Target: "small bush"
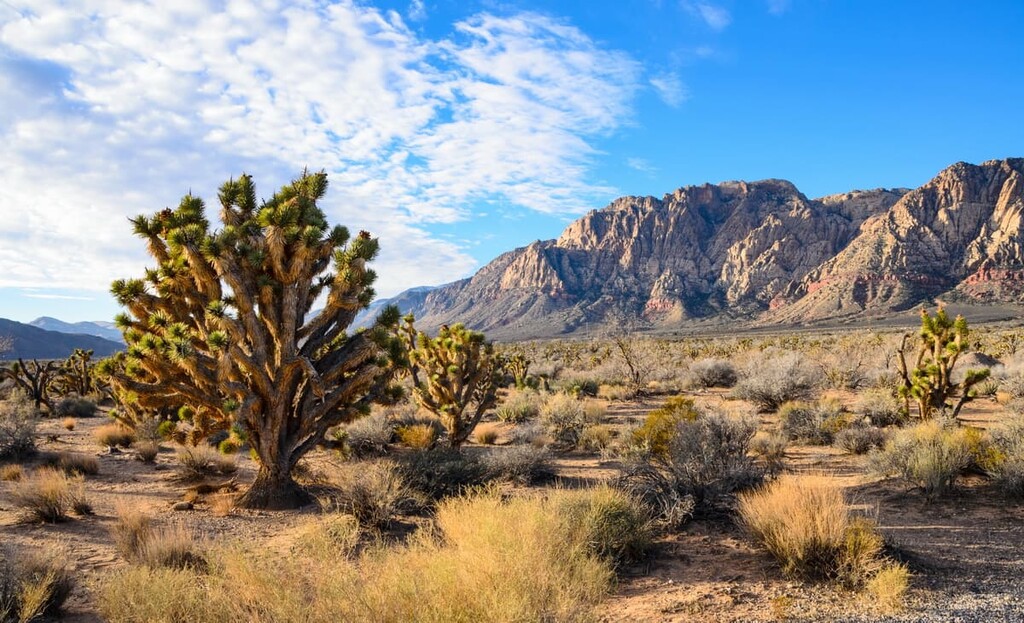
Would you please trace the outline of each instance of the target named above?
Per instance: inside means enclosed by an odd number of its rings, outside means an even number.
[[[65,417],[61,423],[64,428],[69,432],[74,430],[76,426],[76,420],[72,417]]]
[[[495,449],[482,456],[481,463],[488,479],[505,480],[525,485],[529,485],[551,474],[548,464],[549,453],[546,448],[540,448],[528,445],[516,445],[505,448]]]
[[[403,445],[410,448],[420,450],[425,450],[435,446],[439,437],[438,429],[434,426],[424,423],[404,426],[400,426],[395,429],[395,434],[399,442]]]
[[[481,484],[486,481],[487,470],[479,461],[469,454],[449,449],[437,448],[431,450],[408,454],[398,465],[400,471],[411,488],[434,499],[439,499],[463,493],[467,488]]]
[[[67,553],[59,550],[39,550],[17,553],[3,545],[0,549],[0,621],[6,623],[38,621],[42,618],[53,618],[58,616],[64,603],[74,588],[74,578],[63,562],[67,557]]]
[[[344,482],[340,483],[341,491],[337,500],[339,510],[349,513],[355,517],[360,525],[378,529],[387,527],[396,516],[415,503],[415,498],[401,470],[391,462],[378,462],[351,474]]]
[[[789,443],[787,436],[780,433],[758,434],[752,439],[750,447],[751,452],[763,460],[768,474],[776,475],[782,472]]]
[[[593,452],[599,452],[609,448],[612,444],[615,437],[615,433],[611,426],[603,424],[589,425],[585,428],[579,441],[579,446],[588,451]]]
[[[669,446],[676,433],[678,427],[681,422],[696,420],[698,415],[693,400],[680,396],[674,396],[667,399],[661,407],[650,412],[645,419],[643,424],[631,432],[632,446],[659,456],[663,456],[668,452]]]
[[[22,466],[17,464],[0,465],[0,482],[15,482],[20,480],[24,474]]]
[[[552,496],[555,509],[569,531],[578,533],[574,540],[587,544],[592,553],[610,561],[613,566],[637,562],[643,559],[650,549],[652,542],[651,522],[643,506],[622,491],[606,486],[602,486],[590,490],[560,491]]]
[[[177,523],[161,528],[154,526],[151,519],[138,511],[123,505],[118,507],[118,518],[112,529],[116,550],[129,562],[155,568],[188,569],[204,570],[207,565],[204,548],[192,532],[182,524]]]
[[[495,410],[495,415],[499,421],[517,424],[537,417],[539,410],[540,395],[536,391],[525,390],[521,391],[511,391]]]
[[[881,449],[870,454],[872,470],[883,476],[898,476],[921,488],[928,497],[939,495],[952,489],[958,477],[969,467],[976,462],[978,443],[967,429],[958,426],[955,422],[932,420],[907,429],[896,431]]]
[[[27,511],[32,518],[40,521],[53,523],[64,520],[69,512],[73,511],[83,514],[88,512],[88,505],[84,493],[84,485],[81,477],[70,477],[62,471],[51,468],[41,468],[15,482],[11,495],[14,505]]]
[[[890,389],[868,389],[861,395],[855,407],[855,411],[867,417],[873,426],[880,427],[904,424],[908,418],[903,409],[903,405]]]
[[[237,471],[237,465],[233,457],[221,454],[215,449],[206,445],[186,446],[179,449],[176,455],[178,463],[177,468],[177,479],[181,482],[193,482],[200,481],[208,477],[215,476],[229,475]]]
[[[873,577],[869,578],[865,587],[867,592],[872,598],[875,604],[884,612],[898,611],[903,605],[909,585],[911,575],[906,565],[898,563],[889,563],[882,566]]]
[[[624,385],[614,384],[616,385],[606,384],[602,384],[597,388],[596,396],[601,399],[613,401],[627,400],[633,397],[635,393]]]
[[[786,574],[803,579],[822,579],[839,580],[851,586],[859,586],[877,569],[883,542],[871,523],[863,519],[852,519],[840,488],[822,476],[783,477],[760,490],[739,495],[739,519],[757,542],[777,560]]]
[[[335,560],[339,557],[348,557],[353,553],[359,542],[360,534],[359,522],[353,515],[335,512],[328,512],[298,527],[296,538],[292,548],[294,554],[305,556],[318,560]]]
[[[173,437],[177,427],[177,423],[172,421],[166,420],[158,424],[156,431],[159,438],[165,441],[170,441]]]
[[[762,411],[774,411],[786,402],[804,399],[810,396],[816,384],[816,374],[799,353],[793,352],[781,354],[766,353],[748,365],[733,391],[738,398],[750,401]]]
[[[345,428],[347,435],[349,447],[354,454],[359,457],[379,455],[385,452],[394,435],[394,426],[385,413],[374,413],[351,422]]]
[[[101,426],[94,430],[93,435],[97,442],[102,446],[110,448],[121,447],[128,448],[135,441],[136,435],[132,430],[119,423],[113,423]]]
[[[840,431],[850,426],[851,422],[848,416],[837,401],[820,401],[815,403],[787,402],[780,407],[778,412],[782,432],[791,440],[796,440],[815,445],[827,445],[831,444],[835,435]]]
[[[553,440],[547,433],[546,427],[539,422],[535,421],[517,425],[513,428],[507,436],[512,444],[529,444],[538,447],[545,447],[551,444]]]
[[[708,358],[696,361],[690,366],[687,377],[687,384],[692,387],[709,388],[716,387],[731,388],[737,383],[738,376],[735,368],[731,362],[725,360]]]
[[[35,452],[34,436],[38,420],[38,414],[30,400],[22,394],[14,392],[6,400],[0,401],[0,459],[17,459],[24,458]]]
[[[494,423],[485,423],[477,426],[474,430],[473,436],[476,443],[484,445],[494,445],[497,441],[499,437],[499,429]]]
[[[884,430],[874,426],[855,426],[840,431],[834,437],[834,445],[852,454],[859,455],[865,454],[874,449],[884,446],[887,436]]]
[[[64,398],[57,403],[54,410],[54,414],[59,417],[63,417],[67,416],[79,418],[87,418],[95,416],[97,409],[97,404],[90,400],[73,396]]]
[[[587,415],[582,402],[570,394],[551,394],[540,408],[539,415],[540,419],[555,442],[570,447],[576,446],[588,422]]]
[[[998,489],[1005,494],[1012,497],[1024,497],[1024,416],[1017,415],[1011,418],[1001,426],[990,431],[991,445],[994,454],[984,467],[985,471],[989,474]]]
[[[94,456],[77,453],[65,452],[48,454],[44,457],[43,464],[59,469],[69,475],[95,475],[99,473],[100,467],[98,459]]]
[[[148,464],[154,463],[160,451],[160,446],[158,442],[154,441],[140,441],[133,444],[133,447],[136,453],[136,457],[141,461]]]
[[[230,437],[222,440],[217,446],[219,452],[224,455],[233,455],[239,453],[242,443],[236,438],[228,436]]]

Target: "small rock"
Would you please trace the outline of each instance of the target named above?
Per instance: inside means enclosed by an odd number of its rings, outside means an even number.
[[[176,503],[172,506],[172,510],[177,511],[184,511],[193,509],[193,503],[185,501],[181,501]]]

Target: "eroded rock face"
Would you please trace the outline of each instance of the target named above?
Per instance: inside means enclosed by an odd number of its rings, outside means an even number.
[[[425,328],[460,321],[498,337],[551,336],[580,329],[641,323],[659,327],[714,317],[759,318],[767,322],[807,321],[885,309],[901,309],[941,294],[984,300],[1020,299],[1024,290],[1021,227],[1024,159],[953,165],[920,189],[858,191],[811,200],[786,181],[732,182],[681,188],[663,197],[624,197],[571,223],[557,240],[540,241],[501,255],[470,278],[432,290],[415,313]]]

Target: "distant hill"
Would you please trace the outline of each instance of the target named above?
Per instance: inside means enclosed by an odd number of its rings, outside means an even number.
[[[123,337],[121,332],[115,328],[114,324],[109,322],[81,322],[69,323],[52,317],[42,316],[27,324],[45,330],[63,333],[92,335],[116,342],[123,342]]]
[[[12,350],[0,354],[0,360],[8,360],[20,357],[28,359],[64,359],[77,348],[94,350],[94,357],[105,357],[124,349],[123,344],[92,335],[66,333],[42,329],[38,327],[6,319],[0,318],[0,337],[10,338],[14,344]]]
[[[431,286],[421,286],[406,290],[391,298],[375,300],[364,310],[358,314],[352,324],[352,328],[361,328],[371,326],[386,305],[396,305],[403,315],[420,307],[429,293],[436,288]]]

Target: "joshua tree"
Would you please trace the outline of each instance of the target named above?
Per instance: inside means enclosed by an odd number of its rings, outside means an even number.
[[[93,350],[77,349],[62,363],[58,376],[54,381],[54,389],[61,394],[75,393],[84,397],[95,389],[93,370],[94,365],[91,361]]]
[[[390,356],[401,354],[393,329],[399,318],[394,307],[383,311],[372,329],[351,334],[345,333],[357,313],[372,301],[375,275],[366,265],[378,251],[378,242],[364,231],[351,240],[345,227],[330,227],[317,203],[327,191],[327,175],[305,173],[263,203],[257,203],[253,182],[247,174],[220,187],[222,230],[211,229],[202,199],[188,194],[177,208],[131,219],[136,234],[145,239],[158,268],[147,270],[144,279],[117,280],[111,291],[127,312],[116,319],[128,345],[127,351],[105,361],[103,370],[124,401],[154,411],[171,408],[191,424],[193,437],[224,430],[237,423],[244,431],[261,464],[254,483],[239,501],[242,506],[258,508],[293,508],[310,499],[290,475],[297,461],[323,438],[326,429],[366,412],[371,402],[389,395]],[[325,307],[313,317],[308,313],[318,299]]]
[[[50,395],[51,383],[59,371],[60,363],[55,361],[43,361],[33,360],[27,363],[20,357],[7,368],[0,368],[0,378],[9,378],[33,400],[36,409],[39,410],[41,405],[46,405],[49,412],[53,413],[53,407]]]
[[[513,377],[516,389],[523,389],[527,387],[528,383],[528,370],[531,362],[527,357],[525,353],[518,349],[502,359],[504,371]]]
[[[412,315],[408,315],[400,331],[408,359],[406,365],[414,386],[414,395],[420,405],[439,416],[447,430],[449,444],[456,449],[467,439],[486,411],[494,407],[498,381],[501,375],[500,366],[490,343],[485,341],[484,334],[466,329],[463,325],[443,326],[436,337],[432,338],[414,328]]]
[[[910,334],[905,334],[897,351],[897,363],[902,382],[899,391],[904,400],[904,409],[909,413],[911,398],[916,402],[920,419],[928,419],[937,411],[942,411],[952,406],[947,402],[959,394],[959,398],[952,408],[952,417],[957,417],[963,405],[973,398],[972,387],[987,378],[991,371],[987,369],[967,370],[962,382],[954,382],[952,377],[954,368],[959,357],[967,348],[969,331],[966,320],[960,315],[951,320],[941,306],[933,317],[922,308],[919,349],[912,369],[907,359]]]

